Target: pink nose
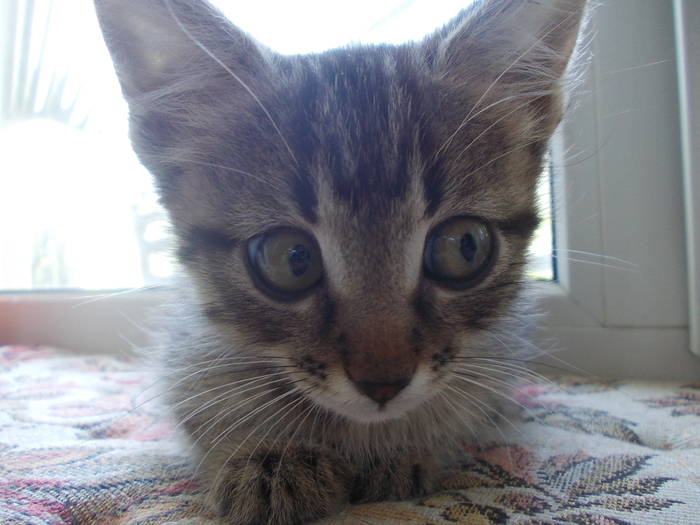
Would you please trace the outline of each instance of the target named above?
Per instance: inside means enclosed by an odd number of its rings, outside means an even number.
[[[353,381],[353,382],[357,388],[371,399],[382,405],[383,405],[398,395],[400,391],[406,387],[410,382],[412,378],[402,378],[389,382],[359,381]]]

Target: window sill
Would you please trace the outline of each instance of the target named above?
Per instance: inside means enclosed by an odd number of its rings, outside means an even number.
[[[163,302],[166,293],[161,290],[106,292],[79,291],[0,293],[0,344],[48,345],[65,349],[78,354],[90,354],[101,353],[119,355],[133,355],[134,348],[144,346],[148,341],[148,327],[143,324],[151,315],[151,311]]]

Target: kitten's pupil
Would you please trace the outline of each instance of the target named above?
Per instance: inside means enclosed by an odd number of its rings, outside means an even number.
[[[311,263],[311,255],[304,245],[297,245],[289,250],[289,265],[293,274],[298,277],[307,272]]]
[[[473,262],[475,258],[477,250],[477,243],[474,237],[471,233],[467,233],[462,236],[460,243],[460,251],[465,260],[469,262]]]

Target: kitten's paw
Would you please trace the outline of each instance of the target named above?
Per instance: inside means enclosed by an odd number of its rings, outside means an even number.
[[[351,502],[372,502],[388,500],[401,500],[410,499],[428,494],[435,490],[435,474],[432,456],[407,452],[398,455],[388,461],[373,461],[364,471],[361,475],[355,476],[352,483]]]
[[[317,446],[298,443],[288,444],[279,442],[269,447],[263,444],[250,451],[238,450],[234,458],[228,459],[228,455],[216,454],[222,460],[217,464],[212,461],[210,473],[215,478],[211,494],[222,515],[229,523],[245,525],[289,525],[298,524],[337,513],[349,500],[348,489],[351,477],[347,465],[334,451]]]

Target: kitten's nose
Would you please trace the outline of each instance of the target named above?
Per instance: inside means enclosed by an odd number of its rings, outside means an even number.
[[[381,405],[383,405],[398,395],[398,393],[410,383],[411,378],[403,378],[389,382],[361,381],[353,381],[356,387],[367,396]]]

